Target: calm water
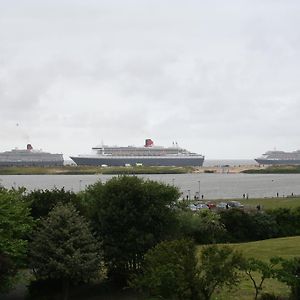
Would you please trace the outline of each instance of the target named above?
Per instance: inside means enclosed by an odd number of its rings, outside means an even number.
[[[179,187],[184,196],[189,195],[192,197],[199,192],[199,181],[200,183],[200,194],[203,194],[205,199],[237,198],[241,198],[244,193],[249,195],[249,197],[273,197],[278,192],[280,196],[286,196],[291,194],[300,195],[300,174],[278,174],[274,175],[266,174],[179,174],[173,175],[165,174],[163,175],[142,175],[142,177],[162,182]],[[7,188],[25,186],[28,190],[39,189],[51,189],[54,187],[60,188],[64,187],[68,190],[72,190],[76,192],[84,189],[87,185],[92,184],[99,180],[105,182],[113,176],[109,175],[0,175],[0,184]]]

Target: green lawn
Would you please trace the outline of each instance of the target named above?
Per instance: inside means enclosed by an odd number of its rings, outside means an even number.
[[[300,197],[277,197],[279,198],[273,197],[275,198],[261,198],[239,199],[231,199],[242,203],[245,207],[247,209],[255,209],[258,204],[263,208],[261,209],[266,209],[287,208],[295,208],[300,207]],[[216,203],[223,202],[228,202],[232,200],[227,199],[225,200],[207,201],[210,202]]]
[[[249,206],[256,207],[259,203],[263,209],[287,208],[293,208],[300,207],[300,197],[280,197],[276,198],[267,198],[249,199],[245,199],[238,201],[240,202],[246,206]]]
[[[254,257],[261,260],[266,260],[273,256],[280,256],[287,259],[291,258],[295,256],[300,256],[300,236],[296,236],[294,237],[290,237],[278,238],[252,242],[235,244],[229,244],[235,249],[243,252],[246,257]]]

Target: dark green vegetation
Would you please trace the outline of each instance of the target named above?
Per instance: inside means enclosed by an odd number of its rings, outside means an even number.
[[[24,266],[28,241],[27,236],[31,231],[33,223],[33,219],[30,215],[30,211],[22,196],[24,191],[22,190],[14,191],[16,190],[7,191],[4,189],[0,188],[0,292],[8,290],[13,283],[18,269]]]
[[[242,171],[242,173],[253,174],[296,174],[300,173],[300,165],[280,165],[276,166],[271,166],[261,169],[251,169]]]
[[[279,237],[300,235],[300,205],[296,208],[279,208],[259,211],[255,208],[249,209],[232,209],[210,210],[200,210],[195,212],[188,209],[182,209],[177,211],[177,216],[179,223],[179,231],[183,236],[192,238],[197,244],[202,244],[226,242],[230,243],[254,241]]]
[[[179,192],[176,188],[152,181],[145,181],[137,177],[127,176],[113,178],[105,184],[97,183],[89,187],[87,191],[88,197],[93,201],[89,206],[94,208],[89,211],[89,216],[92,220],[94,227],[97,232],[102,244],[104,255],[104,261],[107,268],[108,276],[115,281],[123,285],[128,280],[129,276],[136,273],[140,269],[145,253],[159,242],[169,237],[173,234],[174,225],[176,221],[176,216],[174,207],[179,196]]]
[[[197,260],[195,255],[196,249],[194,243],[190,240],[178,240],[174,241],[166,241],[162,242],[147,252],[141,273],[134,276],[131,281],[131,286],[138,290],[142,293],[146,293],[157,297],[161,297],[164,299],[176,299],[189,300],[198,299],[199,295],[199,291],[197,288],[198,281],[196,277],[197,273],[196,267],[197,265]]]
[[[29,249],[29,254],[30,266],[34,271],[37,280],[49,280],[54,279],[61,282],[63,290],[64,299],[68,299],[69,287],[71,283],[86,282],[93,278],[97,277],[101,269],[100,266],[101,263],[100,256],[101,251],[97,241],[91,232],[85,219],[77,212],[72,204],[64,205],[60,203],[49,212],[48,216],[37,223],[37,227],[33,233],[32,239]]]
[[[209,300],[216,289],[225,286],[233,287],[238,284],[239,275],[237,271],[243,260],[242,255],[227,246],[218,247],[215,245],[207,246],[202,248],[199,259],[197,259],[195,245],[191,240],[178,240],[174,241],[169,241],[160,243],[146,254],[142,273],[134,277],[132,282],[132,286],[157,298],[168,299],[194,300],[201,299]]]
[[[17,278],[17,273],[27,280],[27,291],[28,299],[61,299],[62,293],[67,300],[69,290],[71,299],[179,299],[261,299],[268,299],[266,293],[274,293],[287,299],[288,295],[297,299],[299,290],[297,257],[300,252],[300,206],[292,208],[260,209],[235,209],[191,211],[187,203],[178,200],[179,192],[176,187],[132,176],[118,176],[104,183],[99,182],[76,194],[63,189],[39,190],[28,193],[23,189],[15,190],[0,189],[0,285],[3,292],[13,286]],[[223,244],[234,243],[229,246]]]
[[[101,174],[111,175],[134,174],[176,174],[191,173],[194,169],[191,167],[166,167],[160,166],[154,167],[141,166],[119,167],[111,167],[89,166],[64,166],[60,167],[0,167],[0,175],[74,175]]]

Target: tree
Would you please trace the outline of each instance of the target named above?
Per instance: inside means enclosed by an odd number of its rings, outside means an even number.
[[[31,214],[35,220],[36,219],[47,216],[50,210],[59,202],[64,204],[71,203],[76,206],[77,195],[71,191],[65,191],[65,188],[59,189],[55,188],[51,190],[45,189],[47,190],[35,190],[31,192],[26,196],[26,200],[29,204],[31,209]]]
[[[104,184],[99,183],[93,187],[98,191],[96,196],[94,213],[92,217],[94,226],[97,231],[102,242],[104,253],[104,260],[106,264],[109,278],[113,279],[117,283],[124,285],[131,274],[137,272],[140,268],[145,253],[159,242],[168,237],[172,232],[176,223],[175,210],[174,208],[179,197],[178,189],[174,187],[153,181],[144,180],[135,176],[121,176],[112,178]],[[88,193],[92,193],[91,188]]]
[[[220,215],[214,212],[207,210],[197,212],[193,212],[189,210],[185,211],[178,212],[178,217],[180,225],[180,229],[185,237],[189,237],[194,239],[196,243],[201,244],[206,244],[220,242],[226,233],[225,227],[220,221]]]
[[[265,279],[271,278],[273,277],[275,273],[274,268],[278,263],[277,259],[271,259],[269,263],[268,262],[264,262],[254,258],[245,259],[245,260],[242,268],[250,279],[254,287],[255,291],[255,300],[257,299],[259,294],[262,290]],[[260,277],[254,275],[253,272],[260,273]]]
[[[299,230],[296,225],[295,215],[290,208],[276,208],[278,209],[269,210],[268,212],[275,220],[277,224],[278,232],[278,236],[289,236],[296,235]]]
[[[249,214],[244,211],[240,209],[233,208],[233,209],[224,210],[220,212],[220,222],[225,225],[229,242],[239,242],[252,240],[253,232],[252,234],[253,222]]]
[[[300,257],[296,257],[292,259],[286,259],[280,258],[278,259],[281,264],[281,268],[279,268],[276,272],[276,277],[279,281],[283,282],[288,285],[291,289],[291,299],[296,299],[294,300],[300,299]]]
[[[33,223],[28,206],[23,198],[24,189],[14,190],[16,189],[8,190],[0,187],[0,268],[1,266],[0,275],[1,279],[0,284],[0,291],[7,290],[11,285],[14,276],[17,272],[17,268],[23,265],[25,260],[27,248],[27,236],[31,230]]]
[[[0,253],[0,294],[9,291],[9,290],[13,283],[14,278],[17,273],[17,268],[16,266],[10,258],[9,256],[2,253]]]
[[[231,248],[227,246],[210,245],[203,247],[201,253],[200,258],[200,262],[198,268],[198,284],[200,292],[203,298],[207,300],[211,299],[211,297],[216,288],[222,288],[224,285],[230,288],[238,284],[239,280],[239,275],[238,271],[240,268],[243,261],[242,255]]]
[[[93,236],[86,221],[76,210],[72,204],[63,205],[59,203],[50,211],[48,217],[40,221],[39,225],[33,235],[33,239],[30,245],[30,257],[31,265],[36,275],[37,279],[56,279],[61,281],[63,289],[64,300],[68,298],[69,286],[71,282],[76,283],[88,280],[97,275],[100,270],[100,265],[99,246],[96,240]]]
[[[131,282],[131,286],[142,292],[146,292],[152,296],[159,297],[163,299],[194,300],[199,298],[197,288],[197,279],[196,275],[197,271],[197,263],[195,253],[195,244],[190,240],[176,240],[174,241],[165,241],[160,243],[153,248],[149,250],[145,256],[145,260],[143,266],[142,271],[139,275],[135,275],[133,280]]]

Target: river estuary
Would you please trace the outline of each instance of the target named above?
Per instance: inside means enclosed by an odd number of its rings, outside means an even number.
[[[242,194],[248,194],[248,198],[267,197],[275,197],[277,193],[281,196],[287,196],[292,194],[296,195],[300,195],[300,174],[205,174],[180,174],[146,175],[138,175],[144,178],[158,181],[173,185],[178,187],[185,198],[187,195],[192,198],[200,193],[206,199],[215,199],[242,198]],[[0,175],[0,185],[8,188],[25,186],[28,190],[41,189],[63,188],[77,192],[85,189],[85,187],[100,180],[104,183],[114,175]]]

